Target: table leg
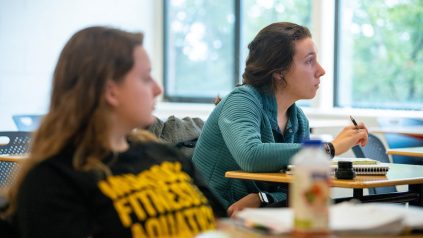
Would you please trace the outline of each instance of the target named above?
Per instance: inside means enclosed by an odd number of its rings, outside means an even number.
[[[410,184],[409,187],[409,191],[417,194],[418,198],[413,201],[409,202],[410,205],[419,206],[423,206],[423,184]]]
[[[353,198],[354,198],[361,201],[363,198],[363,189],[359,189],[355,188],[353,190]]]

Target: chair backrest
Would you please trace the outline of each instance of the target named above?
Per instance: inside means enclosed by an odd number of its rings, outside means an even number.
[[[383,163],[390,163],[388,155],[386,153],[386,149],[384,145],[380,139],[376,136],[372,134],[369,134],[368,141],[367,145],[364,147],[362,147],[358,145],[353,147],[352,150],[356,157],[359,158],[368,158],[376,160]],[[369,193],[372,194],[381,194],[386,193],[397,192],[397,190],[395,186],[388,186],[390,187],[385,187],[369,188]]]
[[[393,149],[395,148],[412,147],[416,147],[423,146],[423,140],[409,136],[400,134],[390,133],[385,133],[384,136],[388,147]],[[423,120],[408,118],[378,118],[378,122],[382,128],[390,128],[406,126],[423,126]],[[423,165],[423,161],[419,158],[404,156],[392,155],[392,160],[394,163],[411,164]]]
[[[8,159],[1,156],[2,155],[20,155],[24,154],[28,152],[29,145],[31,138],[31,133],[22,131],[0,131],[0,143],[6,143],[4,144],[0,144],[0,188],[9,185],[13,181],[14,177],[12,176],[14,170],[19,168],[19,164],[18,160],[12,159]]]
[[[31,138],[31,132],[19,131],[0,131],[0,154],[6,154],[15,155],[24,154],[28,152],[28,149]]]
[[[12,117],[14,122],[16,126],[19,131],[33,131],[37,129],[43,116],[44,115],[31,115],[27,114],[25,115],[21,114],[23,115],[13,115]]]
[[[11,184],[14,180],[14,171],[19,168],[19,163],[15,161],[3,161],[0,157],[0,188],[5,187]]]
[[[364,147],[362,147],[358,145],[353,147],[352,149],[354,153],[357,158],[370,158],[378,161],[384,163],[390,163],[389,157],[386,153],[386,150],[384,145],[380,139],[376,136],[372,134],[369,134],[368,141],[367,145]]]

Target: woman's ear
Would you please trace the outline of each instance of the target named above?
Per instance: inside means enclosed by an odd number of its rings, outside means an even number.
[[[277,71],[272,74],[272,75],[274,79],[279,80],[283,80],[284,78],[284,73],[281,71]]]
[[[107,103],[108,104],[115,107],[119,105],[119,87],[114,81],[110,80],[109,79],[106,83],[105,93],[104,96]]]

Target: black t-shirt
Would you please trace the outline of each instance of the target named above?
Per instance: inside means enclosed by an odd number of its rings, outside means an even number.
[[[131,143],[129,150],[117,155],[110,154],[104,161],[110,167],[113,175],[107,176],[101,173],[77,171],[72,166],[72,152],[68,150],[35,166],[26,177],[18,194],[18,206],[15,221],[21,237],[62,237],[82,238],[89,237],[190,237],[203,231],[215,228],[214,214],[223,217],[226,213],[224,208],[209,189],[190,161],[185,159],[171,147],[156,143]]]

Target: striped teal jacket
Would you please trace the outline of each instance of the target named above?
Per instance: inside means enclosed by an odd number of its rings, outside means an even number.
[[[289,118],[285,130],[281,133],[277,124],[277,105],[274,95],[261,93],[248,84],[236,88],[218,104],[207,120],[197,143],[193,157],[194,164],[200,170],[210,186],[217,194],[227,207],[249,193],[254,193],[261,191],[270,193],[275,201],[282,201],[286,199],[286,193],[275,185],[271,185],[264,183],[225,178],[224,175],[226,171],[235,170],[240,170],[252,172],[275,172],[288,165],[292,156],[300,149],[302,139],[309,139],[309,126],[308,121],[301,109],[294,104],[289,108],[288,113]]]

